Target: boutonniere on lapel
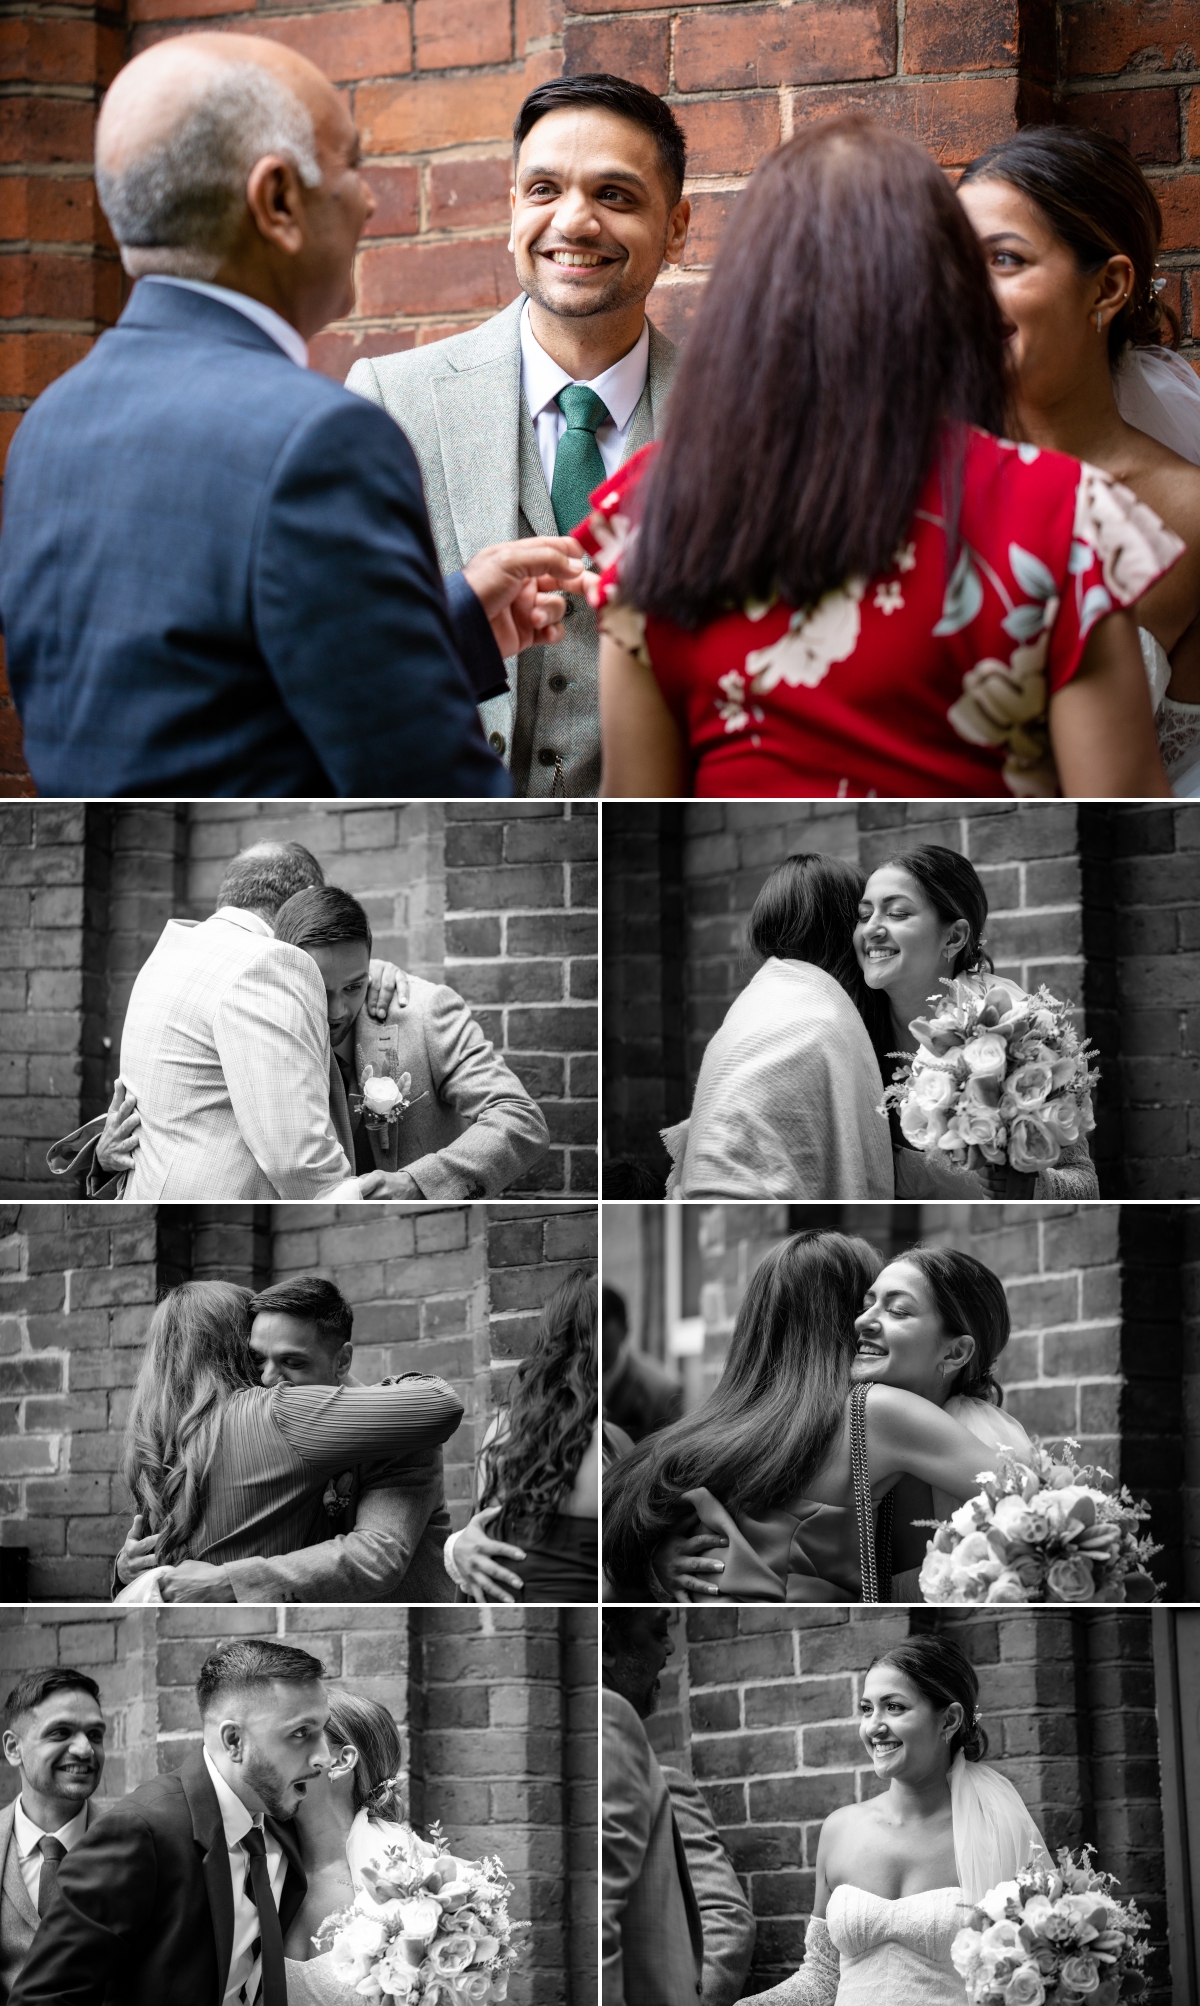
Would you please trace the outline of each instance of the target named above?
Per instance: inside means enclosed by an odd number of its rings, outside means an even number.
[[[328,1481],[323,1496],[323,1505],[326,1512],[331,1518],[337,1518],[346,1511],[350,1503],[354,1482],[354,1472],[348,1471]]]
[[[349,1096],[352,1115],[363,1120],[377,1169],[395,1172],[399,1167],[400,1124],[408,1109],[427,1094],[412,1095],[412,1074],[400,1066],[399,1031],[394,1024],[373,1027],[369,1042],[362,1035],[356,1043],[356,1063],[360,1089]]]

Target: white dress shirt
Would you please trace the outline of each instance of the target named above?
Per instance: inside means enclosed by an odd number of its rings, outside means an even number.
[[[86,1831],[88,1806],[86,1802],[75,1816],[53,1833],[46,1833],[31,1820],[24,1809],[22,1801],[18,1797],[14,1817],[14,1832],[22,1879],[36,1911],[44,1856],[39,1850],[42,1837],[54,1837],[69,1852]]]
[[[223,1995],[223,2006],[239,2006],[243,1985],[249,2006],[258,1998],[261,1981],[261,1958],[252,1957],[251,1950],[260,1933],[258,1912],[253,1900],[245,1890],[250,1858],[240,1842],[253,1825],[263,1831],[272,1894],[278,1909],[288,1863],[277,1838],[264,1825],[262,1814],[253,1815],[222,1776],[205,1749],[204,1760],[220,1806],[228,1852],[233,1894],[234,1927],[231,1961]]]
[[[299,332],[274,310],[262,302],[238,291],[210,283],[160,274],[151,274],[140,280],[140,284],[166,284],[188,289],[215,299],[242,314],[256,324],[301,368],[309,367],[307,345]]]
[[[539,344],[531,328],[528,298],[520,318],[521,386],[531,416],[548,491],[552,488],[558,442],[566,428],[566,419],[555,401],[560,390],[575,381]],[[646,384],[649,358],[649,325],[645,320],[637,343],[618,362],[585,384],[602,400],[610,416],[599,425],[595,435],[607,477],[613,475],[621,464],[633,416]]]

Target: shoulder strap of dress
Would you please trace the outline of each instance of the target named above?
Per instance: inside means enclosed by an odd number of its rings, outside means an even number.
[[[892,1501],[890,1493],[880,1506],[877,1521],[873,1503],[866,1448],[865,1405],[871,1383],[859,1383],[852,1387],[850,1400],[851,1466],[858,1540],[863,1603],[876,1603],[891,1599],[891,1557]]]

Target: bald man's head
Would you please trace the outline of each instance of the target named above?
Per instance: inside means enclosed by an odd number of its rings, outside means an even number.
[[[322,867],[314,855],[301,843],[263,841],[240,852],[227,864],[217,896],[217,909],[226,906],[260,912],[272,918],[286,901],[302,890],[325,884]]]
[[[307,59],[262,37],[203,33],[170,39],[141,54],[118,74],[103,103],[96,134],[96,177],[101,204],[117,238],[126,268],[136,277],[153,273],[208,279],[216,274],[246,221],[246,182],[257,160],[273,155],[289,163],[307,190],[321,185],[320,128],[344,113],[334,88]]]

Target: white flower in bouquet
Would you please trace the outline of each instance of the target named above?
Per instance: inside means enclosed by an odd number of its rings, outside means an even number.
[[[492,1980],[488,1973],[478,1969],[470,1969],[461,1975],[457,1981],[458,1999],[466,2006],[487,2006],[487,2002],[494,1996]]]
[[[365,1978],[387,1946],[387,1929],[382,1923],[367,1916],[356,1914],[339,1933],[332,1950],[332,1972],[345,1985]]]
[[[464,1932],[455,1932],[435,1937],[429,1946],[428,1957],[434,1971],[439,1975],[455,1975],[471,1964],[474,1956],[474,1940]]]

